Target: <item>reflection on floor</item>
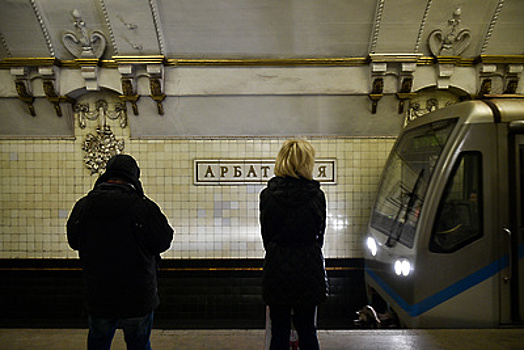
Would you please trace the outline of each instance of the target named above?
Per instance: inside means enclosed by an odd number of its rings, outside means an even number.
[[[524,349],[524,329],[466,329],[463,330],[323,330],[318,332],[322,350],[376,350],[449,349],[471,350],[476,349],[505,350]],[[235,349],[248,350],[263,350],[265,346],[265,330],[154,330],[152,337],[153,348],[157,350],[198,350],[202,349],[219,350],[231,350]],[[85,349],[87,330],[69,329],[0,329],[0,349],[15,350],[68,350]],[[126,350],[122,334],[119,329],[113,343],[112,350]]]

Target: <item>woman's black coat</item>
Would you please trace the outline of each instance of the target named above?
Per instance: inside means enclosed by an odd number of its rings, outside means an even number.
[[[268,186],[260,194],[260,218],[263,242],[266,252],[262,284],[264,302],[269,305],[286,305],[293,306],[309,304],[317,305],[327,298],[328,287],[322,250],[324,238],[326,215],[326,206],[325,195],[321,189],[318,181],[301,178],[283,177],[274,177],[268,182]]]

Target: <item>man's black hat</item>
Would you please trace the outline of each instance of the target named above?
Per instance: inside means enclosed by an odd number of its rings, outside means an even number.
[[[118,154],[109,159],[106,165],[106,171],[98,179],[95,184],[95,187],[101,183],[106,182],[112,178],[118,178],[126,181],[133,185],[137,191],[140,195],[144,195],[143,189],[140,180],[139,182],[140,173],[140,169],[136,161],[132,156],[123,154]]]

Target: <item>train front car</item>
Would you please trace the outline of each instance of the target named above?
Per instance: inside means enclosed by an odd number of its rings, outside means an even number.
[[[514,156],[510,163],[517,161],[518,165],[508,166],[508,144],[512,131],[495,102],[469,101],[445,108],[429,114],[413,122],[403,131],[393,148],[384,170],[371,216],[365,244],[365,281],[370,302],[379,295],[397,315],[402,326],[413,328],[493,327],[506,323],[517,323],[521,318],[519,313],[511,315],[513,309],[522,303],[519,291],[523,269],[518,270],[518,251],[522,237],[512,242],[504,232],[509,228],[517,232],[522,226],[520,222],[511,222],[512,212],[511,201],[521,203],[523,198],[509,199],[508,179],[512,168],[521,169],[524,157]],[[524,100],[520,100],[506,110],[524,111]],[[521,171],[513,170],[514,179],[522,179]],[[510,274],[513,269],[514,280],[508,282],[506,274]]]

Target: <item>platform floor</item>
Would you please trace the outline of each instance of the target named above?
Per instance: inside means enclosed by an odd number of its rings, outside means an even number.
[[[318,332],[322,350],[344,350],[348,349],[371,350],[393,349],[397,350],[432,349],[430,350],[447,349],[459,350],[482,349],[497,350],[524,349],[524,329],[483,329],[477,330],[466,329],[462,330],[322,330]],[[154,350],[198,350],[203,349],[216,350],[250,349],[263,350],[265,346],[265,339],[264,330],[154,330],[152,336],[152,345]],[[70,329],[0,329],[0,350],[68,350],[85,349],[86,330]],[[113,343],[112,350],[126,350],[121,331],[119,330]]]

